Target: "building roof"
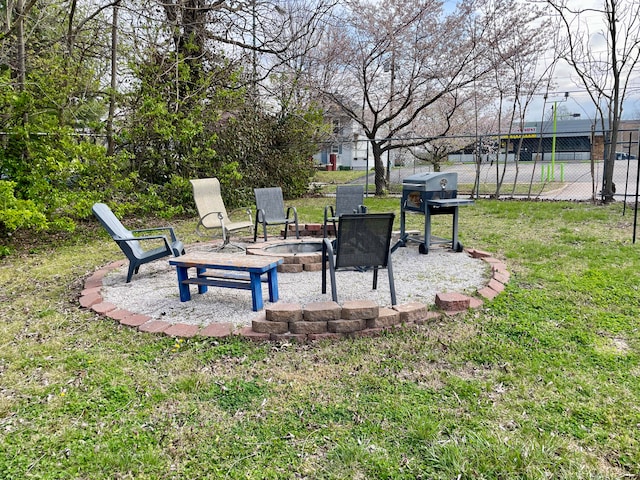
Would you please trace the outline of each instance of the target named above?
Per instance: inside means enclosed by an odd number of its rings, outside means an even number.
[[[562,137],[585,136],[591,135],[592,131],[596,135],[601,135],[603,134],[600,122],[595,122],[589,119],[572,119],[568,120],[557,120],[555,132],[557,136]],[[526,122],[523,131],[525,135],[529,134],[533,136],[537,136],[541,133],[547,135],[551,134],[554,130],[552,121],[545,121],[541,122]]]

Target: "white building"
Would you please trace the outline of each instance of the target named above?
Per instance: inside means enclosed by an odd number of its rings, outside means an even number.
[[[368,170],[374,167],[373,155],[368,141],[360,125],[347,116],[336,111],[326,112],[326,117],[333,127],[332,137],[321,145],[321,150],[314,155],[314,162],[328,169]],[[387,162],[385,157],[382,162]]]

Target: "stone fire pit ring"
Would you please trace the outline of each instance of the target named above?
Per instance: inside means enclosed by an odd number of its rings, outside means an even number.
[[[278,272],[285,273],[299,273],[305,271],[320,271],[322,268],[322,238],[306,239],[279,239],[257,244],[247,246],[245,254],[254,255],[271,256],[277,258],[284,258],[284,263],[278,266]]]

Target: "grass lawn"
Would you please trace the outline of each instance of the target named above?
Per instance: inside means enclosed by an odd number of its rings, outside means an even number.
[[[359,183],[365,185],[365,180],[366,172],[353,170],[347,171],[317,171],[314,177],[311,191],[315,193],[330,194],[335,194],[337,185],[352,182]],[[524,196],[529,195],[533,198],[540,194],[565,187],[565,184],[560,182],[534,182],[530,185],[526,183],[518,183],[514,190],[513,184],[507,183],[503,184],[501,188],[501,193],[502,197],[514,195]],[[484,181],[480,184],[479,191],[480,196],[486,196],[495,194],[496,190],[496,182]],[[458,186],[458,192],[462,195],[470,195],[474,187],[474,184],[468,184],[460,183]],[[403,187],[402,183],[398,178],[398,181],[391,184],[389,188],[391,193],[398,194],[402,194]],[[368,185],[368,191],[371,195],[375,195],[375,182],[371,181]],[[392,174],[392,178],[395,178],[395,168]]]
[[[254,344],[244,340],[176,339],[139,333],[80,309],[76,302],[85,277],[97,267],[123,256],[92,222],[69,237],[45,238],[19,246],[14,255],[0,262],[0,479],[189,479],[193,478],[284,479],[396,478],[401,479],[521,479],[638,478],[640,474],[640,246],[632,244],[633,212],[619,204],[604,206],[556,202],[480,201],[460,213],[460,239],[465,246],[487,250],[506,262],[512,277],[505,291],[481,309],[420,328],[389,333],[381,337],[304,345]],[[326,198],[295,200],[302,221],[320,221]],[[194,241],[195,219],[177,219],[173,223],[186,243]],[[399,199],[365,200],[371,212],[399,210]],[[409,214],[409,228],[421,228],[423,217]],[[148,219],[137,223],[149,226],[167,223]],[[137,221],[124,221],[133,229]]]

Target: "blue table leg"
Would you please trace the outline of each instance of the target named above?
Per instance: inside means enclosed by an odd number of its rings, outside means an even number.
[[[279,298],[278,284],[277,275],[277,266],[267,272],[268,278],[269,298],[270,302],[277,302]]]
[[[180,301],[183,302],[189,301],[191,299],[189,287],[189,284],[183,283],[183,280],[188,280],[188,268],[184,267],[176,266],[177,272],[178,283],[180,296]]]
[[[252,305],[253,311],[260,311],[263,307],[263,303],[261,283],[261,274],[259,273],[250,272],[250,277],[252,297]]]
[[[207,292],[208,290],[208,286],[206,285],[198,285],[198,292],[199,294],[203,294]],[[206,268],[201,267],[197,267],[197,277],[199,278],[206,272]]]

